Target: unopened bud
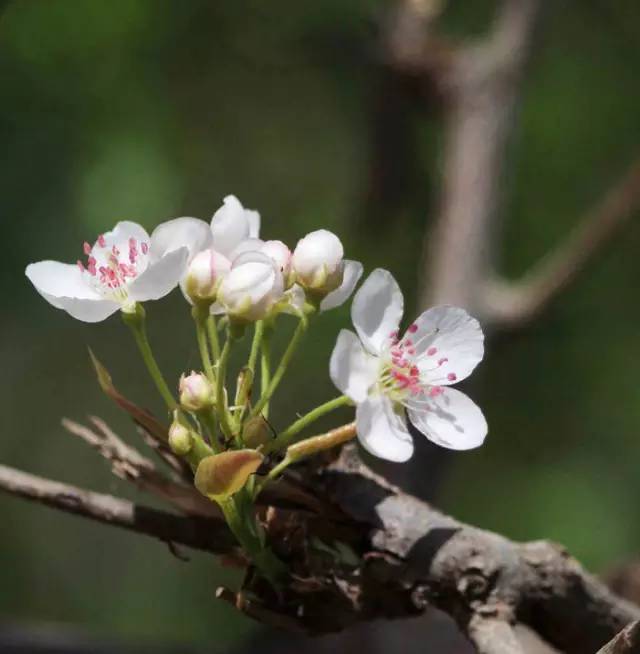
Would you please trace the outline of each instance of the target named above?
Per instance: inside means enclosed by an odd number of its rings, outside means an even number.
[[[194,482],[197,489],[204,495],[213,500],[219,500],[234,494],[243,488],[249,477],[257,471],[263,460],[262,455],[254,450],[248,449],[232,450],[204,458],[198,466]]]
[[[265,317],[276,303],[281,299],[284,291],[283,277],[271,258],[258,252],[246,252],[235,259],[230,272],[224,278],[218,293],[218,299],[226,310],[230,318],[248,322],[259,320]]]
[[[242,441],[247,447],[256,448],[269,442],[272,437],[271,429],[265,419],[260,414],[246,421],[242,434]]]
[[[224,276],[230,269],[231,265],[226,257],[212,249],[208,249],[198,253],[193,259],[188,266],[184,284],[184,291],[194,304],[203,303],[213,303],[216,298],[218,289]]]
[[[321,229],[310,233],[299,241],[292,256],[292,266],[297,282],[307,289],[315,292],[321,295],[325,295],[339,287],[343,280],[344,270],[344,250],[341,242],[336,235],[329,231]]]
[[[205,375],[201,373],[192,372],[190,375],[181,377],[179,386],[180,396],[180,402],[183,407],[189,411],[197,412],[211,408],[214,403],[213,387]]]
[[[169,430],[169,445],[171,449],[176,455],[183,456],[190,452],[193,446],[193,438],[190,430],[181,423],[176,420],[172,424]]]
[[[291,283],[292,257],[292,253],[285,243],[279,240],[270,240],[263,243],[259,251],[272,259],[281,272],[285,281],[285,287],[289,287]]]

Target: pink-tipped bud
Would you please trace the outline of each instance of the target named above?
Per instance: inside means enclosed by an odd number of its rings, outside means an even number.
[[[209,409],[213,406],[214,401],[213,388],[211,384],[205,375],[201,373],[192,372],[190,375],[181,377],[179,387],[181,405],[189,411],[196,412]]]
[[[186,294],[195,303],[213,303],[216,299],[218,289],[223,278],[230,270],[231,265],[227,258],[212,249],[208,249],[199,253],[193,258],[188,267],[184,287]]]

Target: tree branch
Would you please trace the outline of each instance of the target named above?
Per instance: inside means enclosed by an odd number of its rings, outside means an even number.
[[[477,649],[478,654],[525,654],[524,650],[515,635],[512,626],[506,621],[499,619],[482,617],[478,615],[473,618],[469,625],[468,634],[470,639]]]
[[[640,619],[640,609],[616,597],[600,582],[588,574],[562,548],[545,542],[515,543],[499,535],[458,522],[412,496],[404,494],[361,465],[353,447],[345,447],[338,461],[317,473],[304,475],[309,487],[326,509],[318,512],[272,506],[264,513],[264,525],[272,545],[287,563],[291,580],[276,596],[252,574],[237,606],[253,617],[268,616],[271,623],[294,624],[311,633],[341,630],[356,622],[383,617],[406,617],[419,614],[430,604],[450,614],[483,654],[516,654],[520,650],[509,626],[517,621],[527,625],[550,643],[568,654],[582,654],[596,650],[631,621]],[[235,553],[234,541],[225,526],[216,519],[174,515],[0,466],[0,490],[78,515],[173,543],[219,554]]]
[[[70,513],[92,519],[98,522],[157,538],[165,542],[217,553],[228,553],[234,548],[234,541],[223,521],[193,516],[185,517],[136,504],[110,495],[97,493],[23,472],[0,464],[0,491],[30,500]]]
[[[637,654],[640,650],[640,622],[637,621],[629,625],[610,642],[600,650],[596,654]]]
[[[504,0],[491,32],[481,42],[459,47],[447,72],[448,105],[443,163],[443,187],[435,229],[425,242],[424,254],[425,283],[420,296],[420,306],[447,303],[463,306],[483,319],[479,290],[491,271],[499,212],[501,182],[504,174],[507,146],[512,132],[524,69],[529,55],[533,34],[540,8],[540,0]]]
[[[536,264],[520,281],[511,283],[499,280],[488,283],[483,295],[485,310],[491,321],[501,326],[518,326],[528,322],[543,310],[584,271],[587,265],[599,254],[637,213],[640,208],[640,159],[636,159],[621,179],[608,192],[599,204],[587,214],[560,245]]]

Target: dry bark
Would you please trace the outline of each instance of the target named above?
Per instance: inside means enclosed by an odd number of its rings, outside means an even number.
[[[398,618],[419,615],[430,604],[450,614],[482,654],[498,654],[521,651],[511,629],[517,623],[526,624],[546,641],[567,654],[595,652],[631,621],[640,619],[639,608],[613,595],[605,585],[587,573],[562,547],[543,541],[519,544],[494,533],[461,523],[385,482],[361,464],[352,447],[347,447],[333,464],[304,476],[310,493],[276,493],[262,511],[264,523],[273,546],[289,566],[290,579],[278,595],[251,574],[240,594],[221,589],[219,595],[258,620],[313,634],[341,630],[357,622],[383,617]],[[52,481],[0,466],[0,490],[115,526],[153,536],[172,545],[181,545],[206,551],[237,556],[235,545],[225,526],[216,518],[168,513]],[[301,482],[291,474],[285,488],[300,488]],[[314,502],[305,505],[310,495]]]

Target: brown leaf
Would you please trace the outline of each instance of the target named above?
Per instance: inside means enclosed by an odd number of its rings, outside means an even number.
[[[159,422],[151,413],[135,404],[120,393],[113,383],[111,375],[105,367],[97,358],[89,347],[89,353],[91,361],[96,373],[98,382],[105,394],[109,397],[132,417],[134,421],[140,425],[155,438],[160,441],[166,442],[168,438],[168,429]]]
[[[249,476],[255,473],[264,459],[259,452],[249,449],[232,450],[204,458],[199,464],[195,477],[195,486],[202,494],[213,500],[229,497],[243,488]]]

